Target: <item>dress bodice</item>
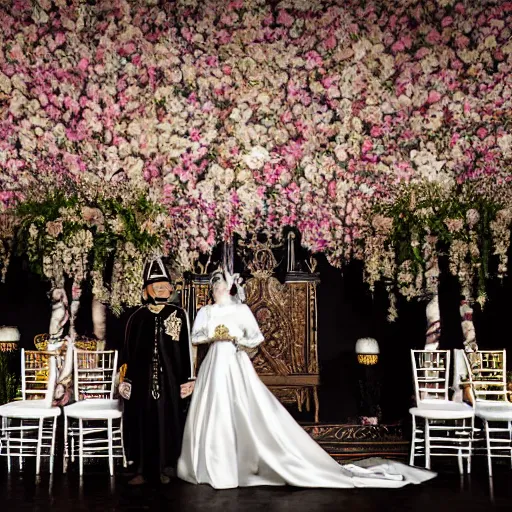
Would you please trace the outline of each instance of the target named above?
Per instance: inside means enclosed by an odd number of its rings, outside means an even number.
[[[221,305],[215,304],[205,306],[199,310],[192,329],[192,344],[198,344],[219,341],[235,341],[239,344],[251,348],[255,347],[261,343],[264,339],[254,316],[248,306],[244,304],[235,304]]]

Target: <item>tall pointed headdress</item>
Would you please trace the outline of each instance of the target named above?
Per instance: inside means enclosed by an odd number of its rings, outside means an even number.
[[[171,283],[171,279],[169,274],[161,258],[157,257],[147,262],[144,271],[144,287],[145,287],[152,283],[165,281]]]

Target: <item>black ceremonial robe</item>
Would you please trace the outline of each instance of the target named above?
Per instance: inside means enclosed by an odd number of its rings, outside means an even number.
[[[164,468],[174,468],[180,455],[185,415],[185,406],[188,399],[183,400],[180,396],[180,385],[189,381],[192,375],[191,352],[187,313],[176,305],[168,304],[158,313],[153,313],[147,305],[140,308],[130,317],[127,325],[124,350],[122,358],[127,367],[124,379],[132,384],[131,398],[124,401],[124,441],[128,460],[134,462],[134,469],[147,478],[154,478],[161,474]]]

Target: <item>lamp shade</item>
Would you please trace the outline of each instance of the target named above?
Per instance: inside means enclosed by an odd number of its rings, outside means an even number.
[[[379,354],[380,352],[378,341],[373,338],[361,338],[356,341],[355,350],[356,354]]]
[[[20,339],[20,335],[19,331],[17,327],[7,326],[0,326],[0,342],[18,342]]]

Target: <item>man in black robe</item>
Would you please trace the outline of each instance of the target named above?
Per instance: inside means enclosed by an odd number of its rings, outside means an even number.
[[[159,479],[161,483],[168,483],[175,470],[180,455],[185,415],[185,400],[193,391],[194,383],[192,354],[188,316],[184,309],[170,302],[172,288],[170,278],[161,259],[155,259],[146,266],[144,273],[143,305],[130,318],[127,325],[121,373],[122,379],[119,389],[120,395],[125,399],[124,410],[124,438],[127,457],[134,467],[136,475],[129,483],[133,485],[143,484],[149,479]]]

